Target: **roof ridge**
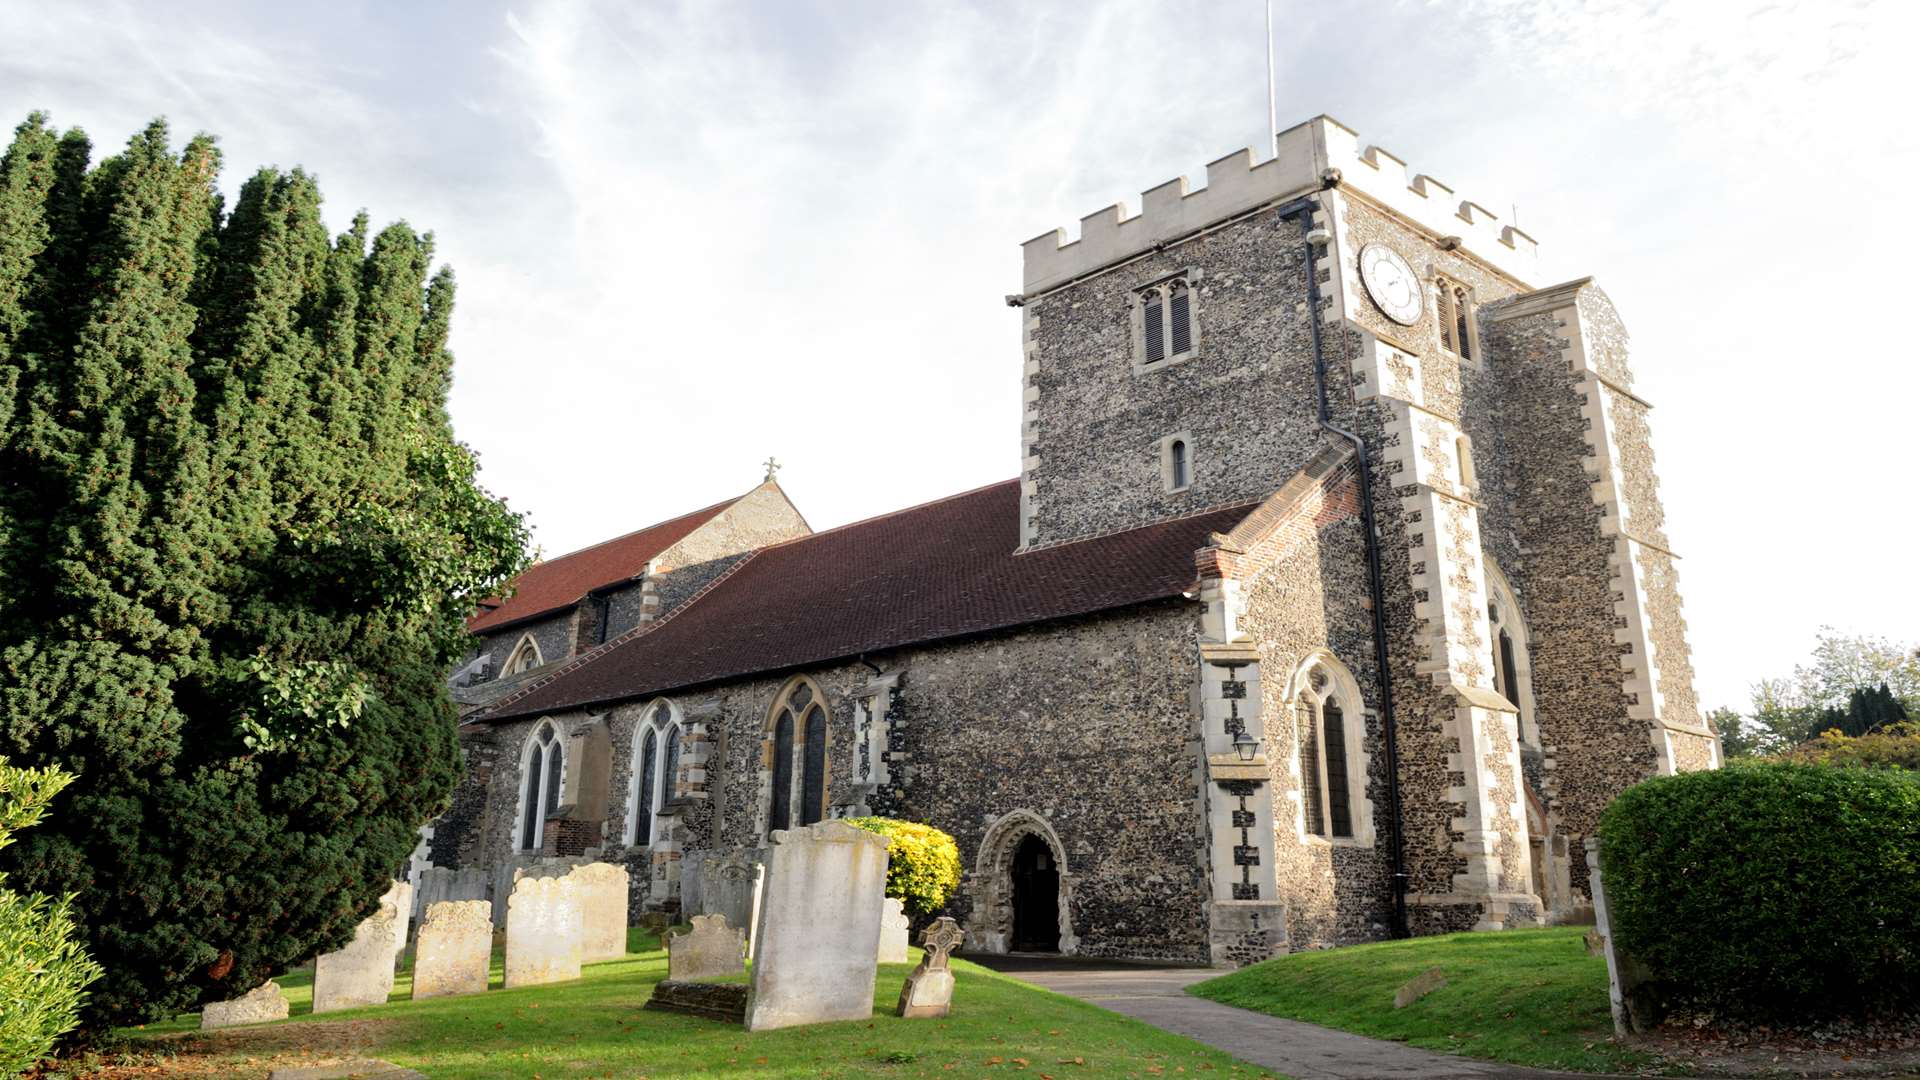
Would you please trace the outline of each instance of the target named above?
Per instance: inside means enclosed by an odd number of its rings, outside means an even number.
[[[742,500],[761,485],[756,485],[754,489],[736,496],[664,519],[566,552],[549,558],[543,558],[536,566],[548,565],[592,551],[667,525],[708,512],[728,507]]]
[[[755,549],[756,552],[795,544],[834,534],[848,529],[917,511],[977,494],[1004,485],[1018,483],[1018,477],[993,482],[952,494],[859,519],[823,530],[774,542]]]
[[[690,607],[754,558],[762,548],[747,551],[744,557],[690,595],[687,599],[660,618],[640,623],[590,650],[580,654],[541,678],[532,680],[487,706],[470,719],[480,719],[522,699],[563,676],[580,669],[603,656],[618,646],[657,630]]]

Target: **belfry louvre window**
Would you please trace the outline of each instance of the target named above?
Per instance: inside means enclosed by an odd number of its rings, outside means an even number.
[[[1474,337],[1472,291],[1465,286],[1444,277],[1436,278],[1438,301],[1436,306],[1442,346],[1464,360],[1477,359]]]
[[[1193,290],[1187,276],[1181,275],[1144,287],[1136,292],[1136,358],[1143,367],[1167,360],[1183,359],[1195,353],[1198,341]]]

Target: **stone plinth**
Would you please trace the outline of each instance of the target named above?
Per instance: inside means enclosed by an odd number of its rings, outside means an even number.
[[[584,923],[580,889],[571,875],[554,877],[526,876],[516,881],[508,902],[505,957],[505,986],[510,988],[579,978],[583,951]]]
[[[666,939],[669,962],[669,980],[696,980],[736,974],[744,971],[745,936],[742,930],[729,927],[723,915],[695,915],[691,920],[691,929],[683,933],[670,934]]]
[[[397,957],[404,944],[406,921],[410,911],[411,889],[405,882],[394,882],[381,899],[379,909],[357,926],[354,938],[346,947],[317,958],[313,987],[313,1013],[386,1003],[392,991]]]
[[[746,1011],[749,987],[743,984],[700,983],[668,979],[658,983],[643,1008],[648,1010],[677,1012],[735,1024],[742,1022]]]
[[[906,963],[909,958],[910,922],[904,911],[903,901],[891,897],[884,899],[884,905],[877,958],[879,963]]]
[[[224,1002],[211,1003],[202,1008],[200,1028],[206,1030],[285,1019],[289,1016],[290,1006],[279,986],[271,980],[239,998]]]
[[[923,934],[923,958],[906,980],[896,1006],[896,1015],[905,1018],[939,1018],[949,1015],[954,985],[954,979],[949,966],[949,955],[966,937],[951,917],[941,917]]]
[[[772,835],[755,943],[755,957],[746,1026],[754,1031],[811,1023],[867,1018],[871,1013],[889,847],[888,838],[834,820],[795,830],[776,830]]]
[[[484,899],[463,901],[440,901],[428,907],[418,935],[414,965],[412,995],[414,999],[484,992],[488,987],[492,940],[491,904]]]

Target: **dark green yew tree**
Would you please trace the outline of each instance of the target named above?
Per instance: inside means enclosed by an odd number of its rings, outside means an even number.
[[[175,152],[159,122],[96,167],[79,132],[58,133],[37,113],[19,127],[0,165],[0,647],[0,753],[18,765],[57,766],[77,776],[48,823],[0,855],[14,888],[60,896],[73,891],[88,948],[109,974],[92,990],[91,1025],[147,1021],[235,995],[350,936],[450,794],[459,763],[444,673],[464,645],[463,616],[524,564],[522,521],[476,484],[473,456],[454,439],[444,405],[452,365],[446,342],[454,285],[448,270],[431,273],[432,240],[399,223],[372,235],[364,215],[330,241],[313,178],[266,168],[245,183],[229,213],[216,189],[219,153],[204,135]]]

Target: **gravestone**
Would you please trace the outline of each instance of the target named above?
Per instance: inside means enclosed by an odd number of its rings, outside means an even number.
[[[754,899],[761,882],[765,851],[759,848],[737,848],[729,850],[696,854],[690,865],[683,865],[682,896],[688,914],[725,915],[729,926],[744,929],[751,935],[754,929]]]
[[[462,901],[441,901],[428,908],[416,944],[412,989],[414,999],[484,992],[488,988],[492,941],[491,904],[483,899]]]
[[[578,884],[569,876],[524,876],[517,880],[508,901],[505,956],[505,986],[511,988],[580,978],[584,930],[583,910]]]
[[[871,1016],[888,855],[888,838],[838,821],[828,821],[803,828],[773,831],[765,873],[746,1026],[751,1031]]]
[[[359,924],[352,941],[344,948],[320,956],[316,961],[313,988],[313,1013],[385,1003],[392,992],[397,957],[403,947],[412,891],[406,883],[396,881],[382,897],[377,911]]]
[[[626,953],[629,905],[629,874],[625,867],[595,860],[551,860],[518,870],[515,874],[516,881],[530,877],[563,878],[570,882],[582,908],[582,963],[622,958]]]
[[[942,916],[923,935],[923,958],[906,980],[896,1006],[896,1015],[905,1018],[939,1018],[949,1015],[954,985],[954,979],[949,966],[949,954],[966,938],[953,918]]]
[[[1401,986],[1396,990],[1393,1002],[1394,1009],[1402,1009],[1416,1002],[1433,992],[1447,985],[1447,981],[1440,967],[1431,967]]]
[[[903,900],[889,897],[885,899],[881,927],[881,932],[877,957],[879,963],[906,963],[909,958],[910,922],[904,911]]]
[[[422,871],[415,887],[412,909],[414,924],[422,924],[431,905],[445,901],[487,900],[489,893],[487,871],[476,868],[458,870],[444,867],[429,867]]]
[[[669,979],[690,981],[737,974],[744,971],[745,936],[742,930],[729,927],[723,915],[694,915],[689,931],[669,935],[666,939],[669,963]]]
[[[259,1023],[288,1018],[290,1011],[289,1003],[276,982],[269,981],[242,997],[224,1002],[210,1003],[202,1009],[200,1026],[203,1031],[245,1024]]]

